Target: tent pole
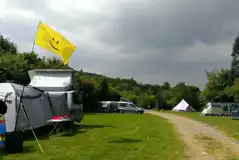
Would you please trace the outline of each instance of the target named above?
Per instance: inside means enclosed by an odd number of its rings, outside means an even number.
[[[32,128],[31,125],[29,118],[27,114],[24,106],[22,102],[22,99],[25,86],[23,86],[23,89],[22,94],[20,98],[20,106],[22,109],[28,121],[29,128],[30,128],[32,133],[34,136],[35,140],[36,140],[41,151],[44,156],[44,152],[40,144],[36,135],[35,134],[35,133]]]
[[[37,136],[36,136],[34,131],[33,130],[31,126],[30,121],[23,106],[22,107],[22,108],[26,117],[27,117],[29,128],[30,128],[33,135],[34,135],[34,139],[35,138],[42,153],[44,156],[44,152],[38,140]],[[21,102],[21,104],[22,104],[22,103]]]

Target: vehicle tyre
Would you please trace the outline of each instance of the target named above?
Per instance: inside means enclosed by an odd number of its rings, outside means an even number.
[[[137,114],[141,114],[141,111],[137,111]]]
[[[118,111],[121,113],[124,113],[124,111],[122,110]]]

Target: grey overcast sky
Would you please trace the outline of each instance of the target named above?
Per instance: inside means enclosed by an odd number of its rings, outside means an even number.
[[[107,76],[128,78],[133,77],[139,82],[147,83],[160,84],[167,81],[173,84],[183,81],[189,84],[196,85],[202,88],[206,82],[205,70],[212,70],[230,66],[230,55],[233,41],[239,30],[238,8],[239,4],[239,0],[83,0],[0,0],[0,33],[8,37],[18,45],[20,51],[30,51],[31,49],[37,27],[39,20],[43,21],[62,34],[75,44],[77,48],[69,63],[71,67],[89,72],[103,74]],[[37,47],[34,50],[41,56],[53,56],[53,54]]]

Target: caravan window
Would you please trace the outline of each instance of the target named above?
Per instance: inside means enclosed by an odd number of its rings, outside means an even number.
[[[213,107],[216,108],[221,108],[221,105],[219,104],[213,104]]]
[[[237,104],[232,104],[231,106],[231,110],[236,110],[238,108]]]
[[[223,111],[228,111],[229,109],[228,105],[223,105],[222,108]]]
[[[102,103],[102,108],[106,108],[108,105],[108,103]]]

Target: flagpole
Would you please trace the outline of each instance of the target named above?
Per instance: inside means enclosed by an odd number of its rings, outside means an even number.
[[[40,19],[39,21],[36,33],[35,35],[33,44],[31,53],[33,53],[35,46],[35,41],[39,28],[41,21]]]

